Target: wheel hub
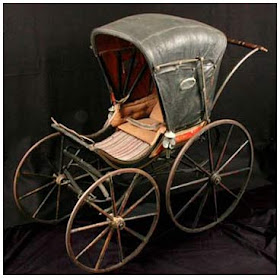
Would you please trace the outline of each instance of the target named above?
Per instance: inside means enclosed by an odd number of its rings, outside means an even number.
[[[214,173],[211,177],[210,179],[213,184],[218,185],[221,181],[221,176],[216,173]]]
[[[58,174],[60,175],[56,176],[56,182],[59,186],[60,185],[64,182],[62,181],[65,181],[66,178],[64,174]]]
[[[119,216],[115,217],[113,217],[113,219],[110,224],[112,228],[113,227],[115,229],[119,228],[121,231],[125,226],[125,222],[123,218]]]

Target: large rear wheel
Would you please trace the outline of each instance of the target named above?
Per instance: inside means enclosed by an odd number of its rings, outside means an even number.
[[[192,233],[206,230],[214,226],[223,220],[234,210],[241,198],[248,184],[252,169],[253,163],[253,146],[251,138],[245,127],[236,121],[232,120],[219,120],[205,126],[202,130],[188,141],[180,151],[171,169],[166,188],[166,204],[167,210],[172,220],[178,227],[184,231]],[[213,149],[213,135],[219,133],[219,141],[216,147]]]

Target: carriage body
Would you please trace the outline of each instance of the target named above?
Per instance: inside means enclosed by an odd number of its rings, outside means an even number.
[[[114,111],[118,110],[112,116],[110,124],[134,135],[149,144],[153,145],[166,134],[164,145],[168,145],[169,136],[174,137],[173,144],[174,146],[187,140],[208,121],[211,113],[217,79],[221,62],[226,46],[226,38],[224,34],[216,29],[196,21],[171,16],[156,14],[145,14],[125,18],[96,29],[91,33],[91,44],[94,52],[103,70],[104,75],[111,97]],[[129,117],[141,122],[153,122],[161,127],[156,130],[157,134],[153,136],[150,132],[140,131],[131,122],[121,125]],[[163,150],[159,145],[150,157],[157,155]],[[150,120],[141,120],[148,117]],[[140,105],[144,102],[144,107]]]
[[[108,117],[102,129],[90,135],[82,135],[53,120],[52,127],[59,131],[44,138],[37,143],[25,154],[16,171],[14,182],[14,195],[17,206],[36,220],[47,223],[57,222],[69,217],[66,235],[66,245],[69,256],[80,267],[91,272],[104,272],[113,270],[123,265],[137,255],[145,245],[154,231],[159,218],[160,206],[160,195],[164,195],[167,212],[176,226],[187,232],[199,232],[215,226],[228,216],[238,204],[248,184],[252,169],[253,157],[253,147],[251,138],[245,127],[233,120],[219,120],[211,123],[210,117],[216,103],[229,79],[245,60],[259,50],[266,51],[264,47],[226,38],[222,32],[205,24],[192,20],[162,14],[142,14],[124,18],[93,30],[91,37],[91,46],[104,75],[112,105],[109,109]],[[217,91],[216,87],[222,58],[227,46],[227,42],[247,47],[252,49],[234,68]],[[80,234],[99,229],[94,235],[88,234],[91,239],[82,250],[74,246],[74,236],[78,242]],[[230,198],[229,205],[222,208],[218,206],[219,194],[225,199]],[[70,197],[62,193],[67,190],[79,198],[70,205]],[[159,190],[157,179],[163,175],[167,178]],[[240,175],[237,188],[228,185],[237,181],[230,178]],[[35,181],[29,180],[36,177],[40,179],[41,185],[34,188]],[[94,259],[87,254],[96,247]],[[135,223],[139,222],[144,231],[139,232]],[[27,199],[36,196],[31,207]],[[211,215],[202,216],[204,211],[211,211]],[[119,255],[114,258],[113,246]],[[90,223],[85,221],[86,215],[91,219]],[[125,247],[124,241],[133,247]],[[54,205],[51,210],[51,196]],[[47,155],[46,159],[38,158]],[[26,189],[28,183],[31,189]]]

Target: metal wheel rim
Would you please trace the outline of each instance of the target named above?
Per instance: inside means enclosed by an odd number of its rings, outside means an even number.
[[[78,201],[73,209],[73,210],[68,221],[65,239],[67,252],[72,261],[78,266],[82,269],[88,272],[95,273],[103,273],[112,271],[117,269],[121,267],[138,255],[146,245],[153,233],[155,229],[158,222],[160,211],[160,193],[157,184],[153,178],[149,174],[144,171],[140,169],[134,168],[123,168],[125,169],[120,169],[112,171],[113,172],[108,173],[102,177],[91,186],[87,189]],[[94,190],[98,185],[100,183],[102,183],[111,176],[118,175],[124,173],[138,173],[146,177],[150,182],[155,189],[156,199],[156,204],[157,214],[154,218],[148,233],[145,237],[145,241],[142,242],[130,255],[126,257],[123,261],[104,269],[100,269],[96,270],[81,263],[75,259],[75,256],[71,246],[71,228],[75,217],[77,213],[83,202],[84,197]]]
[[[213,227],[222,221],[235,209],[243,195],[248,185],[252,172],[254,156],[253,145],[251,137],[249,133],[245,127],[240,123],[234,120],[228,119],[218,120],[207,125],[199,132],[188,141],[183,147],[175,160],[170,172],[167,183],[166,190],[165,195],[166,193],[166,207],[167,211],[175,225],[182,230],[189,233],[195,233],[204,231]],[[250,170],[248,171],[248,175],[244,184],[241,191],[240,191],[238,196],[239,198],[234,200],[230,207],[218,218],[216,222],[213,222],[203,227],[191,229],[180,224],[175,218],[171,207],[170,190],[176,173],[176,169],[178,166],[183,155],[190,147],[195,140],[208,130],[212,128],[221,125],[225,124],[233,125],[240,128],[244,133],[247,137],[250,145]]]

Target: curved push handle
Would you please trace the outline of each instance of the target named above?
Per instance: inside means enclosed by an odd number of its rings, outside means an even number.
[[[268,49],[260,45],[255,44],[251,43],[238,40],[237,39],[227,38],[228,43],[242,46],[248,48],[252,49],[256,49],[256,48],[264,52],[268,52]]]

